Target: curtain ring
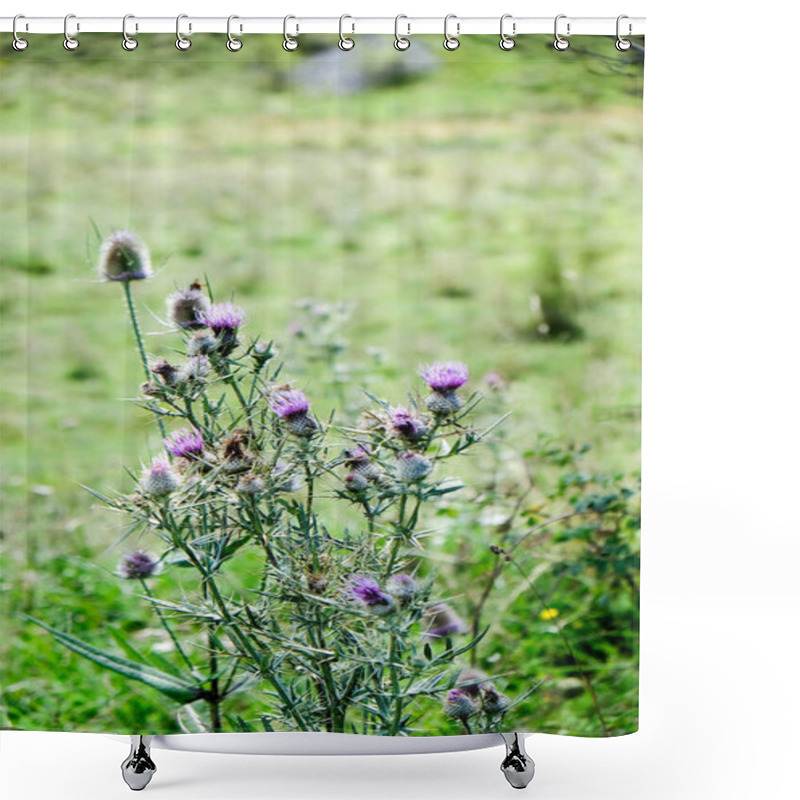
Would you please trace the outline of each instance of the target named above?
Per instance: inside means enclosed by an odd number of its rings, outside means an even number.
[[[13,36],[12,47],[17,51],[22,51],[26,49],[29,43],[26,39],[19,37],[17,30],[17,21],[26,17],[23,15],[19,14],[13,17],[12,30]]]
[[[616,35],[617,39],[615,45],[618,50],[622,52],[629,50],[633,43],[628,39],[622,37],[620,31],[622,19],[629,19],[628,15],[621,15],[617,18],[616,25]],[[630,22],[628,25],[628,32],[630,36],[632,28]]]
[[[130,19],[135,19],[134,15],[130,14],[126,14],[123,18],[122,25],[122,40],[121,45],[124,50],[131,51],[135,50],[138,46],[138,40],[130,36],[127,32],[127,21]],[[135,28],[138,32],[138,23]]]
[[[192,43],[190,39],[182,35],[180,28],[181,19],[189,18],[187,14],[179,14],[176,19],[176,41],[175,45],[178,50],[185,51],[189,49]],[[191,32],[191,23],[189,28]]]
[[[339,18],[339,40],[338,45],[341,50],[346,51],[352,50],[355,46],[354,38],[345,37],[343,33],[343,24],[345,19],[352,19],[351,15],[345,14]],[[355,28],[354,23],[351,23],[353,33]]]
[[[288,52],[294,51],[298,48],[299,44],[298,40],[289,36],[288,31],[288,21],[297,18],[291,14],[284,17],[283,32],[284,40],[282,44],[284,50]],[[296,33],[299,33],[299,26],[296,25]]]
[[[443,45],[446,50],[451,51],[457,50],[461,43],[458,38],[451,36],[448,31],[448,24],[450,19],[457,19],[457,15],[453,14],[447,14],[444,20],[444,38]],[[457,21],[456,26],[456,33],[459,33],[460,24]]]
[[[67,14],[64,19],[64,40],[63,45],[66,50],[73,51],[79,47],[79,43],[78,39],[70,35],[68,30],[69,20],[77,17],[75,14]],[[76,23],[76,31],[79,31],[79,25]]]
[[[499,46],[503,51],[508,51],[514,48],[516,43],[513,37],[516,33],[516,26],[515,22],[512,22],[512,36],[510,37],[505,34],[504,29],[504,24],[506,19],[512,19],[512,14],[503,14],[500,20],[500,37]]]
[[[553,45],[556,50],[563,51],[569,47],[569,41],[559,35],[558,26],[559,28],[559,20],[568,18],[565,14],[560,14],[555,17],[554,28],[555,39]],[[567,35],[570,35],[570,24],[568,21],[567,26]]]
[[[410,38],[400,37],[399,32],[399,23],[400,19],[408,19],[406,15],[400,14],[395,19],[395,25],[394,32],[395,36],[394,47],[399,51],[406,51],[411,45]],[[410,34],[410,23],[407,22],[408,34]]]
[[[242,40],[234,37],[231,32],[231,24],[234,19],[239,19],[238,15],[232,15],[228,17],[227,26],[227,41],[226,46],[229,51],[233,52],[237,52],[242,49],[243,45]],[[241,25],[240,30],[241,32]]]

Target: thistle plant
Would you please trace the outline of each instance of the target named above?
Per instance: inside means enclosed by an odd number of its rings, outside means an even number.
[[[123,579],[140,581],[143,598],[172,641],[179,659],[170,666],[103,650],[49,627],[60,643],[103,666],[154,688],[192,711],[201,729],[330,731],[390,735],[419,733],[418,721],[433,709],[465,730],[498,730],[514,704],[487,679],[475,691],[460,678],[466,656],[486,632],[472,632],[459,614],[459,596],[444,596],[424,550],[426,510],[462,487],[451,477],[450,464],[481,443],[494,426],[481,431],[472,422],[478,396],[466,392],[468,368],[459,362],[442,362],[419,368],[430,395],[413,400],[414,375],[388,400],[366,393],[359,418],[318,417],[313,410],[333,398],[317,395],[312,372],[299,387],[278,360],[272,341],[244,336],[245,311],[230,302],[213,303],[199,282],[173,292],[167,302],[175,355],[168,361],[147,356],[135,325],[146,376],[137,404],[162,424],[161,451],[150,456],[130,492],[111,497],[90,491],[119,515],[144,547],[123,557],[118,573]],[[244,691],[257,702],[258,713],[246,720],[229,710]],[[155,591],[151,580],[169,574],[181,585],[178,594]]]

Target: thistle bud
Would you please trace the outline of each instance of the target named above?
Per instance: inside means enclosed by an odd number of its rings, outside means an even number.
[[[369,483],[363,473],[356,471],[352,471],[346,475],[343,482],[346,490],[353,493],[358,493],[363,491],[368,487]]]
[[[398,457],[396,474],[398,479],[402,482],[413,483],[421,481],[432,471],[433,465],[430,459],[419,453],[407,451],[399,454]]]
[[[443,708],[444,712],[449,716],[461,720],[465,720],[475,715],[479,711],[478,706],[471,697],[461,690],[456,688],[449,691],[444,701]]]
[[[417,584],[413,577],[405,573],[398,573],[391,576],[388,580],[386,586],[388,592],[397,600],[402,604],[407,603],[414,598],[418,590]]]
[[[266,485],[264,479],[254,473],[249,473],[240,478],[235,488],[236,492],[242,495],[248,495],[253,496],[261,494],[266,491]]]
[[[167,460],[162,458],[155,458],[150,466],[144,470],[140,483],[141,491],[146,495],[158,497],[167,495],[180,488],[180,479]]]

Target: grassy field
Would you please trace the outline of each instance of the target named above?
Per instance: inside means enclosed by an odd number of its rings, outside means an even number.
[[[104,636],[111,628],[148,643],[153,622],[131,589],[111,575],[119,558],[119,526],[79,485],[107,492],[131,490],[127,473],[159,450],[156,430],[132,403],[142,376],[117,287],[95,281],[93,222],[104,233],[127,227],[146,239],[158,268],[156,278],[136,285],[148,350],[164,356],[174,344],[163,336],[164,297],[177,286],[208,275],[218,299],[234,299],[248,310],[247,333],[275,339],[292,363],[304,350],[288,333],[301,298],[353,304],[340,335],[348,345],[341,358],[347,404],[358,408],[361,384],[400,403],[419,364],[454,358],[468,363],[476,383],[492,371],[509,383],[507,437],[524,450],[542,433],[593,446],[585,459],[587,470],[631,474],[639,468],[639,425],[641,162],[641,64],[621,65],[609,41],[580,42],[561,55],[536,36],[504,54],[493,37],[472,38],[452,54],[435,42],[438,64],[429,74],[342,96],[322,95],[297,88],[290,78],[305,52],[285,55],[275,37],[248,40],[241,54],[228,54],[220,37],[199,38],[188,53],[177,53],[169,37],[151,37],[134,53],[123,52],[116,37],[91,36],[75,54],[64,53],[58,36],[39,41],[24,54],[1,54],[0,308],[3,583],[3,726],[49,730],[81,718],[91,730],[170,729],[175,725],[173,708],[155,709],[150,692],[66,653],[15,615],[21,611],[82,635]],[[542,731],[597,732],[585,718],[591,700],[565,685],[538,700]],[[617,659],[628,671],[612,688],[623,728],[635,713],[635,653]],[[532,641],[551,634],[551,625],[531,614],[523,596],[510,611]],[[566,679],[568,669],[535,648],[515,656],[531,660],[540,672]],[[314,374],[301,374],[301,388],[313,392]]]

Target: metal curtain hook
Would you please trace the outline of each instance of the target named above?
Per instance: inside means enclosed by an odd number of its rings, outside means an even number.
[[[352,50],[355,45],[354,39],[349,37],[345,37],[343,33],[343,24],[345,19],[352,19],[351,15],[345,14],[339,18],[339,40],[338,45],[341,50],[346,51]],[[351,22],[352,32],[356,31],[354,23]]]
[[[444,20],[444,38],[443,45],[446,50],[451,51],[457,50],[461,43],[458,38],[449,35],[448,29],[449,19],[457,19],[457,15],[453,14],[447,14]],[[460,33],[460,23],[456,22],[456,34]]]
[[[621,15],[617,18],[616,25],[616,35],[617,39],[615,45],[618,50],[622,52],[629,50],[633,43],[628,39],[621,37],[621,20],[630,18],[626,15]],[[629,21],[628,28],[628,35],[630,35],[632,30],[632,26]]]
[[[176,19],[176,47],[178,50],[185,51],[189,49],[192,43],[190,39],[182,35],[180,28],[181,20],[189,17],[187,14],[179,14]],[[191,23],[189,26],[189,30],[191,33]]]
[[[243,41],[234,37],[231,31],[231,24],[234,19],[239,19],[239,17],[235,15],[231,15],[228,19],[227,24],[227,41],[226,46],[229,51],[233,52],[237,52],[243,48]],[[240,31],[242,29],[240,24]]]
[[[17,51],[24,51],[28,46],[29,42],[25,39],[18,36],[17,29],[17,23],[19,19],[25,19],[24,15],[19,14],[14,16],[12,26],[13,39],[12,44],[13,48]]]
[[[559,51],[563,51],[567,49],[570,44],[568,40],[560,36],[558,28],[559,26],[559,20],[568,18],[565,14],[560,14],[555,17],[554,28],[554,33],[555,37],[554,44],[554,48]],[[570,24],[568,21],[567,26],[567,35],[570,35]]]
[[[410,39],[399,36],[399,23],[400,19],[408,19],[406,15],[400,14],[395,19],[394,33],[395,37],[394,46],[398,51],[406,51],[411,45]],[[407,22],[408,34],[410,34],[410,23]]]
[[[298,40],[289,36],[288,31],[288,21],[296,19],[293,15],[288,15],[284,17],[283,32],[284,40],[282,44],[284,50],[291,52],[297,49],[299,45]],[[299,33],[299,27],[296,23],[296,34]]]
[[[514,48],[516,43],[513,37],[516,33],[516,23],[512,21],[512,37],[507,36],[504,31],[504,24],[506,19],[512,19],[512,14],[503,14],[500,20],[500,37],[499,46],[503,51],[508,51]]]
[[[127,51],[132,51],[136,49],[138,45],[138,40],[130,36],[127,32],[127,21],[130,19],[135,19],[134,15],[130,14],[126,14],[123,18],[122,25],[122,38],[121,47]],[[138,24],[136,24],[134,29],[138,31]]]
[[[76,18],[76,14],[67,14],[64,19],[64,40],[63,44],[64,48],[70,51],[76,50],[79,46],[79,42],[78,39],[70,35],[68,30],[69,20]],[[76,23],[76,32],[79,31],[79,24]]]

